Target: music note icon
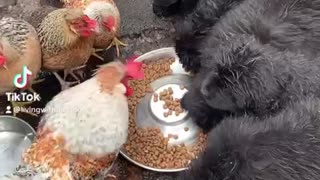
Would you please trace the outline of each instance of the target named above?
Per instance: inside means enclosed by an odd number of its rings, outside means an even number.
[[[28,79],[30,75],[31,77],[32,73],[27,67],[28,66],[23,66],[22,73],[20,74],[16,74],[14,78],[13,82],[16,87],[21,89],[26,87],[28,84]]]

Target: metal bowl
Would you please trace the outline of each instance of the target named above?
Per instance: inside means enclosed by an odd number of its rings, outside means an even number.
[[[31,126],[24,121],[16,117],[10,116],[0,116],[0,177],[5,175],[12,174],[17,166],[22,162],[22,154],[31,144],[35,137],[36,132]]]
[[[170,138],[169,144],[179,144],[183,143],[188,146],[189,145],[194,145],[197,141],[198,134],[200,130],[193,122],[186,112],[181,114],[178,116],[170,116],[165,118],[163,114],[163,107],[162,109],[163,102],[154,102],[152,97],[153,93],[149,93],[144,97],[143,97],[137,106],[136,117],[136,125],[139,127],[159,127],[166,138],[170,134],[174,134],[180,136],[177,140]],[[173,89],[175,98],[181,98],[187,90],[181,90],[179,85],[184,85],[186,89],[190,87],[191,78],[189,74],[183,69],[175,52],[174,48],[163,48],[161,49],[155,50],[145,54],[136,59],[136,61],[152,61],[157,60],[161,58],[175,58],[175,62],[171,65],[172,75],[166,76],[158,79],[152,82],[151,86],[154,91],[158,93],[169,86]],[[162,169],[150,167],[146,165],[140,163],[134,160],[127,154],[125,149],[122,149],[120,152],[124,157],[133,163],[143,168],[154,171],[161,172],[178,172],[187,169],[187,167],[183,168],[175,169]],[[187,132],[183,129],[186,127],[190,128]]]

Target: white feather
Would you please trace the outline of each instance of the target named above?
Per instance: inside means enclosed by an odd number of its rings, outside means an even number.
[[[100,91],[100,87],[96,78],[94,77],[79,85],[71,88],[60,93],[49,102],[46,107],[47,110],[59,108],[60,112],[47,112],[42,118],[45,123],[45,126],[55,131],[53,132],[58,135],[63,135],[70,152],[76,154],[89,153],[93,155],[101,155],[118,151],[125,142],[126,142],[128,130],[128,108],[127,99],[124,94],[126,90],[125,86],[122,84],[118,84],[115,88],[112,95]]]

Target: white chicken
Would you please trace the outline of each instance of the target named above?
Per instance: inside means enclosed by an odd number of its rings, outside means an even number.
[[[126,94],[127,89],[126,78],[143,78],[143,73],[142,64],[133,62],[127,64],[126,66],[119,62],[113,62],[102,66],[98,69],[94,77],[76,86],[61,92],[50,101],[46,106],[47,112],[43,116],[39,125],[37,135],[37,139],[26,152],[23,156],[24,165],[20,166],[15,173],[10,178],[14,179],[18,177],[24,179],[39,177],[44,180],[49,177],[52,180],[102,179],[109,175],[108,171],[110,170],[123,144],[126,142],[128,133],[128,106]]]

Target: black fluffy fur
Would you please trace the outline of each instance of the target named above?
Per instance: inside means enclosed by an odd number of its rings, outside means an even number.
[[[319,129],[320,121],[320,106],[319,99],[315,98],[307,98],[288,107],[276,116],[261,121],[253,117],[245,116],[238,118],[229,118],[220,123],[209,135],[208,146],[201,156],[192,163],[191,169],[180,174],[179,180],[318,180],[320,176],[320,133]]]
[[[254,36],[239,35],[229,38],[229,41],[220,42],[219,46],[215,48],[208,48],[202,51],[201,57],[202,63],[201,71],[196,75],[191,88],[182,99],[182,107],[191,112],[201,112],[202,117],[195,116],[191,113],[191,117],[199,124],[203,124],[201,127],[205,129],[212,127],[212,124],[218,124],[221,119],[212,119],[216,122],[211,122],[206,119],[202,121],[203,117],[210,117],[214,116],[209,109],[209,106],[215,112],[229,112],[237,115],[252,114],[261,118],[275,114],[284,108],[290,103],[295,101],[302,96],[310,94],[320,97],[320,58],[316,58],[310,59],[301,54],[288,51],[280,51],[270,45],[261,44]],[[200,98],[204,100],[199,101]]]
[[[208,132],[219,123],[225,117],[231,115],[230,111],[216,110],[214,109],[208,105],[206,100],[204,96],[202,96],[199,88],[191,88],[186,95],[186,97],[182,99],[181,104],[183,109],[188,109],[188,115],[193,118],[195,122],[204,132]],[[200,84],[194,85],[197,83],[201,83],[201,79],[200,81],[195,80],[193,85],[195,86],[199,86]]]
[[[153,12],[159,17],[167,17],[178,14],[181,15],[186,15],[190,13],[195,7],[198,1],[199,0],[154,0],[153,3]]]
[[[265,0],[221,1],[220,5],[212,3],[213,0],[207,0],[199,2],[195,12],[200,11],[193,16],[191,14],[186,20],[177,24],[178,36],[176,43],[176,50],[184,67],[191,72],[199,72],[202,59],[199,58],[206,48],[216,48],[221,41],[225,41],[228,37],[243,34],[254,35],[262,44],[270,44],[280,50],[289,50],[302,53],[309,57],[314,57],[319,55],[320,51],[320,0]],[[206,1],[207,5],[200,5]],[[213,4],[216,9],[212,8]],[[202,18],[205,14],[207,17]],[[210,13],[207,11],[215,11]]]

